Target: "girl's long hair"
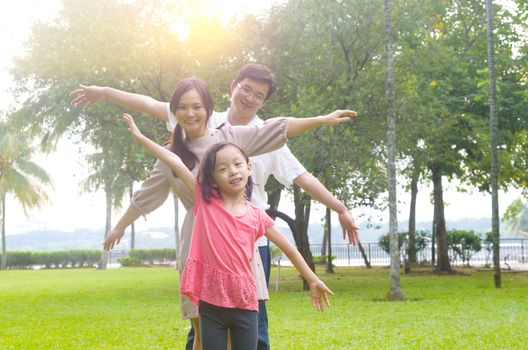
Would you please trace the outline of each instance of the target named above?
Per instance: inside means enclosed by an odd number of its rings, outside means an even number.
[[[247,163],[249,163],[249,159],[245,152],[237,145],[229,142],[220,142],[209,147],[205,153],[200,164],[200,167],[198,175],[198,180],[201,188],[202,196],[205,202],[209,203],[213,196],[222,197],[219,189],[214,182],[214,172],[216,161],[216,156],[218,152],[227,147],[234,147],[241,153]],[[246,191],[245,195],[247,200],[251,199],[253,187],[253,182],[251,176],[249,176],[246,186]]]
[[[193,89],[197,91],[200,96],[207,114],[205,125],[206,125],[213,111],[213,100],[210,92],[206,84],[199,79],[192,77],[181,80],[178,82],[171,97],[170,104],[170,111],[175,115],[182,96],[184,94]],[[179,156],[188,169],[192,170],[199,161],[196,155],[188,149],[183,140],[183,129],[178,123],[172,134],[172,142],[170,146],[170,150]]]

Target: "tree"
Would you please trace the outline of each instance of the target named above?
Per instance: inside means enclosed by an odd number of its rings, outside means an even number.
[[[447,272],[451,270],[445,243],[445,220],[443,212],[443,181],[456,178],[462,182],[463,186],[472,185],[483,191],[489,189],[490,177],[490,152],[489,121],[487,117],[487,91],[483,91],[489,79],[482,80],[483,73],[487,72],[484,55],[486,40],[483,22],[485,12],[482,1],[429,2],[425,1],[416,2],[408,0],[400,3],[399,13],[400,43],[399,59],[396,66],[402,78],[400,86],[404,92],[405,101],[398,106],[402,117],[414,122],[402,131],[404,135],[399,139],[410,140],[399,144],[400,155],[410,166],[405,172],[410,180],[411,189],[416,178],[415,170],[419,170],[419,178],[430,177],[434,184],[435,230],[438,246],[438,272]],[[499,17],[505,18],[499,30],[502,39],[500,48],[503,76],[508,78],[508,93],[510,100],[506,105],[511,106],[511,113],[504,112],[505,115],[514,116],[519,105],[519,91],[515,87],[520,80],[516,78],[517,66],[511,58],[511,50],[509,46],[517,39],[510,24],[511,15],[503,11]],[[518,117],[510,117],[501,131],[501,149],[515,149],[514,135],[518,135],[519,125]],[[505,152],[501,155],[500,166],[503,186],[512,181],[514,174],[520,174],[513,170],[508,158],[516,158],[517,152]],[[412,18],[412,21],[405,21],[403,17]]]
[[[330,2],[304,1],[288,1],[273,7],[256,40],[260,49],[253,52],[258,61],[268,64],[276,73],[280,87],[273,99],[268,102],[262,111],[264,117],[271,115],[288,115],[301,116],[318,115],[324,111],[339,108],[351,108],[360,112],[360,117],[349,125],[337,128],[324,128],[296,138],[290,142],[290,148],[305,167],[315,176],[338,198],[351,207],[362,205],[374,205],[380,193],[385,190],[384,180],[385,172],[381,162],[382,154],[379,140],[381,134],[378,97],[382,91],[377,83],[382,81],[381,67],[376,60],[380,50],[378,36],[367,36],[360,34],[365,30],[378,34],[382,19],[376,14],[378,1],[366,3],[360,1]],[[296,230],[300,230],[296,242],[299,249],[309,249],[306,226],[311,200],[298,189],[294,189]],[[311,259],[307,252],[305,258]]]
[[[493,251],[494,279],[495,288],[501,288],[500,258],[500,236],[499,225],[498,190],[499,186],[498,177],[498,128],[496,98],[496,81],[495,60],[493,36],[493,0],[486,0],[487,45],[489,81],[490,94],[489,98],[490,108],[490,123],[491,145],[491,178],[492,200],[492,219]]]
[[[6,269],[7,264],[5,223],[6,217],[6,201],[7,195],[11,193],[20,203],[27,215],[26,210],[32,208],[40,206],[47,201],[48,197],[42,185],[51,185],[51,180],[46,172],[39,166],[31,160],[33,149],[28,139],[17,133],[8,125],[4,124],[0,124],[0,216],[2,236],[2,256],[0,269]]]
[[[405,298],[400,286],[400,277],[399,250],[397,232],[396,166],[396,118],[394,108],[394,90],[393,64],[394,60],[393,55],[392,5],[390,0],[385,0],[384,4],[385,18],[386,53],[387,59],[387,71],[386,86],[388,127],[387,130],[387,153],[389,208],[390,253],[391,260],[390,277],[390,289],[388,295],[388,300],[402,300]]]
[[[528,238],[528,202],[524,201],[524,203],[522,199],[517,199],[510,204],[505,212],[503,220],[505,221],[504,228],[504,232],[509,235],[524,238],[524,237]]]

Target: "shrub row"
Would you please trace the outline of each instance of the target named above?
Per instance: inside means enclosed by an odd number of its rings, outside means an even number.
[[[28,269],[34,266],[40,266],[43,268],[64,268],[87,267],[97,266],[101,256],[101,250],[69,250],[65,251],[50,251],[46,252],[24,251],[7,251],[7,269]],[[138,249],[129,251],[129,257],[120,258],[118,260],[122,266],[158,265],[167,265],[171,262],[175,261],[175,249],[166,248],[168,249]]]
[[[101,256],[101,251],[97,250],[70,250],[66,251],[53,251],[45,252],[23,251],[11,251],[6,253],[7,261],[7,268],[12,269],[27,269],[33,266],[41,266],[44,268],[55,268],[78,267],[88,267],[96,265]]]
[[[176,254],[174,248],[165,248],[163,249],[134,249],[129,252],[129,257],[133,266],[137,266],[139,261],[141,265],[142,264],[154,265],[157,264],[163,265],[167,265],[171,262],[175,261]]]

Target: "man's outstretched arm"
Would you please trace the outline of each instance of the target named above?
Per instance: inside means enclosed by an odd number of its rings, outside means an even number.
[[[318,179],[308,172],[306,172],[294,179],[294,182],[314,199],[336,212],[338,216],[343,232],[343,238],[349,237],[348,238],[349,243],[356,245],[359,239],[359,228],[356,224],[352,215],[345,205],[329,192]]]
[[[91,86],[85,86],[80,84],[78,89],[71,91],[69,95],[73,97],[71,104],[75,107],[85,109],[96,103],[105,100],[132,111],[149,114],[164,122],[168,122],[167,115],[167,103],[156,100],[148,96],[134,93],[127,92],[109,87]]]

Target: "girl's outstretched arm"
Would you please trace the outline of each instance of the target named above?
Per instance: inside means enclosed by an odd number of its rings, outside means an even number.
[[[279,249],[285,253],[288,258],[301,274],[306,281],[307,281],[310,288],[312,303],[315,309],[321,312],[323,311],[325,306],[329,307],[331,306],[328,298],[328,294],[333,295],[333,293],[317,276],[309,267],[302,256],[298,251],[286,238],[283,234],[278,231],[274,224],[273,226],[266,230],[265,234],[267,238],[271,240]]]
[[[316,127],[324,125],[338,125],[347,122],[353,118],[357,117],[357,112],[350,110],[337,110],[329,114],[323,116],[304,118],[288,118],[288,125],[287,136],[288,138],[296,136],[308,131]]]
[[[137,127],[132,117],[128,114],[124,114],[123,119],[127,122],[129,127],[128,130],[136,141],[142,145],[157,158],[168,166],[184,183],[194,194],[196,180],[195,176],[191,172],[185,165],[181,159],[174,153],[164,148],[143,135]]]

